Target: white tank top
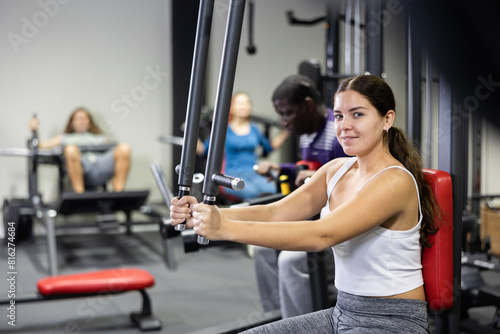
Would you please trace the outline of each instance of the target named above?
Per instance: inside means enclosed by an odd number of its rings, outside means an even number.
[[[363,296],[391,296],[409,291],[423,285],[421,258],[421,247],[419,241],[420,236],[419,232],[422,218],[418,188],[415,178],[407,169],[399,166],[391,166],[382,170],[370,178],[367,182],[383,171],[392,168],[398,168],[406,171],[411,175],[416,187],[419,205],[419,220],[413,229],[402,231],[397,231],[378,226],[352,239],[333,247],[335,262],[335,285],[337,289],[351,294]],[[321,212],[321,218],[330,212],[329,205],[330,195],[338,181],[357,160],[354,156],[344,164],[331,179],[328,185],[328,199],[326,205]]]

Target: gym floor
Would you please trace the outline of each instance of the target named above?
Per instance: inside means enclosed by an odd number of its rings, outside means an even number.
[[[59,274],[66,274],[118,267],[133,267],[145,269],[155,277],[156,285],[148,290],[152,301],[153,314],[162,321],[162,329],[154,333],[177,334],[214,334],[251,323],[270,315],[264,315],[260,305],[252,260],[244,246],[225,246],[206,248],[197,252],[185,253],[181,237],[172,239],[177,268],[169,270],[163,259],[162,241],[156,225],[134,226],[131,236],[119,231],[75,233],[58,235]],[[0,332],[17,333],[100,333],[104,334],[119,333],[141,333],[129,320],[130,313],[139,311],[141,306],[140,294],[134,291],[103,297],[92,297],[16,304],[16,327],[7,325],[6,308],[2,306],[0,326]],[[36,284],[39,279],[47,276],[48,270],[47,251],[44,228],[37,223],[34,230],[35,236],[33,240],[19,244],[16,248],[17,281],[16,290],[17,295],[32,295],[36,290]],[[491,320],[493,309],[478,309],[471,314],[480,322]],[[0,269],[7,275],[6,256],[0,256]],[[1,279],[0,291],[8,292],[6,279]],[[6,299],[6,293],[2,292],[0,299]],[[499,281],[499,276],[488,278]],[[5,245],[1,252],[5,255]]]
[[[172,334],[191,333],[214,333],[214,328],[223,325],[231,326],[235,323],[239,326],[262,316],[252,260],[244,247],[226,246],[207,248],[193,253],[184,253],[182,238],[172,238],[177,269],[169,269],[163,260],[162,241],[156,225],[134,226],[131,236],[119,231],[59,235],[57,240],[60,275],[118,267],[133,267],[145,269],[155,277],[155,286],[149,289],[154,315],[161,320],[163,327],[158,333]],[[142,298],[138,292],[132,291],[103,298],[91,297],[16,304],[16,327],[9,326],[6,320],[6,305],[1,306],[0,332],[19,333],[76,333],[80,332],[99,333],[141,333],[129,320],[130,313],[140,311]],[[35,223],[35,240],[21,243],[16,248],[17,279],[16,290],[17,295],[32,295],[39,279],[48,276],[47,249],[44,228]],[[5,300],[8,291],[6,279],[0,279],[1,300]],[[0,267],[5,277],[8,271],[5,255],[0,256]],[[2,255],[7,253],[2,242]]]

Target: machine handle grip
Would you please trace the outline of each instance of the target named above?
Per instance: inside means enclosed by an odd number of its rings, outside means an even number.
[[[239,191],[243,190],[245,183],[243,179],[229,176],[218,173],[212,176],[212,181],[216,184],[223,187],[230,188],[234,190]]]
[[[211,205],[215,205],[216,197],[217,196],[214,196],[204,195],[203,202],[203,204]],[[198,235],[197,238],[197,243],[201,245],[205,245],[209,244],[209,240],[206,238],[202,236]]]
[[[269,168],[267,172],[264,176],[269,177],[276,182],[279,181],[280,174],[279,173],[279,172],[274,169],[270,168]],[[259,165],[254,165],[253,168],[255,172],[257,172],[259,168]]]
[[[178,197],[180,199],[185,196],[188,196],[190,193],[190,188],[188,187],[179,186]],[[174,228],[177,231],[184,231],[186,227],[185,221],[184,223],[177,224]]]

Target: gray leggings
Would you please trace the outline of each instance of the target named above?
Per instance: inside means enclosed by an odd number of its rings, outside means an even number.
[[[320,334],[392,334],[397,333],[428,334],[427,303],[419,300],[363,297],[352,295],[339,291],[336,306],[332,308],[278,321],[243,332],[249,334],[261,333],[266,334],[307,334],[311,333]]]

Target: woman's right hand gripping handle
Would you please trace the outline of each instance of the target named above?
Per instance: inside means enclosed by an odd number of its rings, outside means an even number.
[[[191,207],[199,202],[192,196],[184,196],[180,199],[177,197],[173,198],[171,202],[170,210],[171,224],[175,226],[182,223],[185,223],[187,228],[192,228],[194,227],[192,214]]]

